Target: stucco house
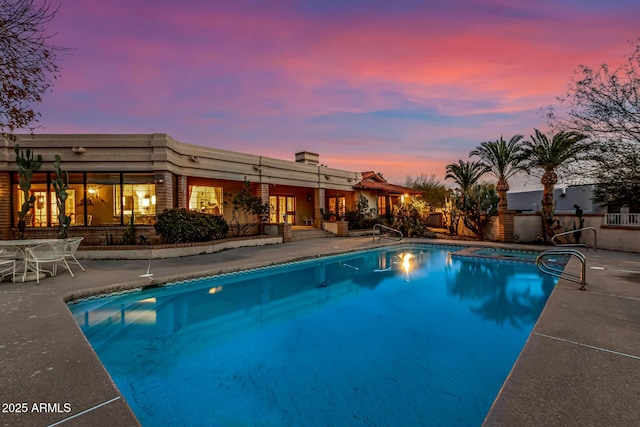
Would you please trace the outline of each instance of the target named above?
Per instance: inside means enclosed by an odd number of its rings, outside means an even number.
[[[15,142],[5,140],[0,168],[0,239],[15,237],[19,209],[25,198],[19,187],[14,147],[15,143],[43,157],[42,168],[34,174],[30,191],[36,200],[27,219],[27,226],[32,232],[44,228],[55,229],[57,225],[55,194],[50,182],[55,178],[53,166],[55,155],[60,155],[62,168],[69,173],[69,197],[65,208],[72,218],[71,227],[83,227],[84,233],[105,234],[104,230],[125,226],[133,216],[135,225],[151,229],[157,214],[168,208],[184,208],[231,217],[231,210],[225,203],[229,196],[239,191],[246,181],[250,181],[252,193],[271,205],[269,222],[275,224],[286,222],[290,224],[320,226],[324,213],[333,212],[338,217],[353,207],[360,194],[367,198],[370,207],[383,214],[395,203],[415,192],[410,189],[388,183],[378,174],[371,172],[364,173],[331,168],[320,164],[319,154],[306,151],[295,153],[295,160],[291,161],[183,143],[166,134],[100,134],[92,135],[70,134],[49,134],[45,135],[20,135]]]

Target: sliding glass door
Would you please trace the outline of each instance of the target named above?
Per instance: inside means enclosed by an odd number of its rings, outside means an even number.
[[[295,207],[296,203],[295,196],[274,195],[269,197],[270,209],[270,216],[269,223],[283,223],[286,214],[286,221],[290,224],[295,224],[296,211]]]

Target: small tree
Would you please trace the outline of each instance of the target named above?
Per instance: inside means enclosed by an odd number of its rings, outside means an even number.
[[[367,198],[360,193],[356,205],[356,209],[346,211],[345,216],[345,220],[349,222],[349,230],[370,228],[379,221],[375,216],[376,208],[369,208],[369,204]]]
[[[610,203],[619,206],[628,206],[631,212],[640,212],[640,37],[630,43],[634,49],[619,66],[614,67],[604,64],[594,67],[583,65],[578,67],[569,85],[567,95],[558,99],[563,105],[563,116],[558,116],[552,108],[549,114],[550,124],[556,129],[586,134],[592,140],[589,162],[573,163],[572,176],[579,176],[589,183],[595,183],[594,201],[603,205]]]
[[[392,206],[392,227],[401,230],[405,236],[417,236],[422,235],[425,230],[426,232],[426,222],[429,216],[430,207],[425,201],[418,198],[412,198],[411,200]]]
[[[237,236],[246,236],[253,230],[268,220],[270,208],[269,203],[263,203],[261,198],[253,195],[251,191],[251,186],[249,181],[245,179],[242,189],[233,196],[229,196],[225,204],[232,206],[232,217],[230,221],[231,228]]]
[[[457,199],[461,197],[461,193],[459,189],[455,189],[453,194],[451,198],[454,202],[452,203],[451,210],[449,213],[448,218],[446,218],[447,227],[451,235],[458,235],[459,224],[462,212],[458,208],[455,202]]]
[[[56,201],[58,210],[59,232],[58,234],[60,238],[66,238],[68,234],[68,230],[71,220],[71,216],[66,214],[66,203],[68,196],[67,190],[69,189],[69,176],[67,172],[61,170],[61,159],[59,155],[55,155],[54,169],[56,177],[52,182],[56,195]]]
[[[44,34],[44,26],[54,18],[59,8],[52,9],[50,4],[46,0],[39,4],[31,0],[12,0],[10,1],[0,1],[0,79],[2,86],[0,93],[0,132],[4,137],[13,138],[14,129],[29,128],[33,131],[32,122],[37,121],[38,113],[30,106],[36,102],[40,102],[42,94],[51,87],[53,81],[59,74],[56,63],[57,55],[67,50],[50,44],[51,35]]]
[[[447,200],[451,195],[451,190],[447,188],[445,184],[439,181],[435,175],[428,176],[423,174],[414,179],[410,176],[406,177],[405,186],[414,189],[422,191],[422,193],[419,197],[427,203],[431,208],[444,208]]]
[[[35,196],[30,194],[31,184],[34,172],[41,168],[42,162],[42,156],[38,155],[34,158],[33,153],[30,149],[25,150],[21,150],[18,144],[15,144],[16,162],[18,166],[19,186],[23,194],[24,201],[18,214],[19,219],[18,224],[18,229],[20,233],[20,239],[24,239],[24,233],[26,226],[25,217],[30,211],[36,199]]]
[[[487,166],[479,162],[471,161],[464,162],[460,159],[457,164],[450,164],[446,166],[446,174],[445,179],[453,179],[460,189],[463,197],[471,188],[474,185],[478,182],[484,173],[488,172]]]
[[[454,200],[456,209],[460,211],[464,225],[478,237],[484,240],[484,228],[489,222],[492,216],[497,215],[497,210],[500,199],[493,184],[478,184],[471,187],[466,195],[462,195]]]

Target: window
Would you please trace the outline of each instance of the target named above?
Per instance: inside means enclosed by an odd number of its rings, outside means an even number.
[[[330,215],[335,215],[337,219],[344,216],[346,212],[346,200],[345,196],[332,196],[328,198],[328,211]]]
[[[287,224],[295,224],[296,212],[296,200],[295,196],[277,195],[269,197],[270,210],[269,217],[269,223],[283,223],[286,215]]]
[[[223,187],[202,186],[192,185],[189,188],[189,200],[188,205],[190,210],[195,210],[205,213],[217,215],[223,215]]]
[[[58,209],[53,210],[50,208],[52,200],[55,208],[55,193],[47,187],[48,173],[34,173],[31,182],[31,186],[27,195],[21,190],[19,183],[19,177],[17,173],[13,175],[15,194],[14,200],[15,224],[17,225],[19,218],[19,214],[26,199],[34,198],[29,210],[24,217],[27,227],[47,227],[51,214],[55,215]]]
[[[388,211],[387,202],[387,197],[385,196],[378,196],[378,216],[380,217],[386,215]]]
[[[132,220],[136,224],[152,224],[155,222],[156,208],[156,199],[155,186],[152,175],[146,174],[123,174],[122,181],[122,190],[119,185],[113,189],[115,202],[113,216],[118,219],[121,215],[123,224],[129,224]]]
[[[71,217],[71,226],[96,225],[116,225],[127,224],[132,216],[136,224],[152,224],[155,220],[156,197],[153,174],[89,173],[69,173],[69,185],[65,209],[65,214]],[[36,173],[32,180],[29,196],[34,198],[31,208],[25,219],[27,226],[36,227],[56,226],[59,222],[56,195],[51,182],[56,176],[52,173]],[[19,218],[18,214],[25,199],[24,192],[18,187],[19,177],[17,173],[12,175],[13,200],[16,226]]]
[[[133,219],[135,224],[152,224],[155,220],[155,207],[156,203],[155,186],[153,182],[153,175],[149,174],[92,173],[87,173],[86,197],[82,204],[86,207],[86,225],[126,225]],[[83,215],[77,220],[80,225],[85,224]]]

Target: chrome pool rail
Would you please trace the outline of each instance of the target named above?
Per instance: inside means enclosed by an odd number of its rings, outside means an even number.
[[[597,230],[593,227],[585,227],[579,229],[567,231],[562,233],[556,234],[551,238],[551,242],[555,245],[561,247],[585,247],[588,251],[589,247],[586,243],[559,243],[554,240],[558,237],[572,234],[578,232],[589,230],[594,231],[594,245],[593,247],[596,252],[597,250]]]
[[[542,272],[548,274],[577,283],[581,284],[580,290],[586,290],[586,257],[579,251],[575,249],[565,248],[559,248],[557,249],[549,249],[540,254],[536,259],[536,267]],[[550,264],[551,260],[547,260],[546,263],[544,258],[557,255],[574,256],[581,262],[581,269],[580,274],[571,273],[559,268],[555,267]]]
[[[373,244],[376,240],[376,234],[378,238],[378,242],[383,238],[391,240],[395,240],[399,241],[403,239],[403,233],[399,230],[380,224],[375,224],[373,227]],[[390,233],[394,233],[400,236],[392,237],[388,236],[383,233],[383,229]],[[377,235],[376,232],[376,230],[378,231]]]

